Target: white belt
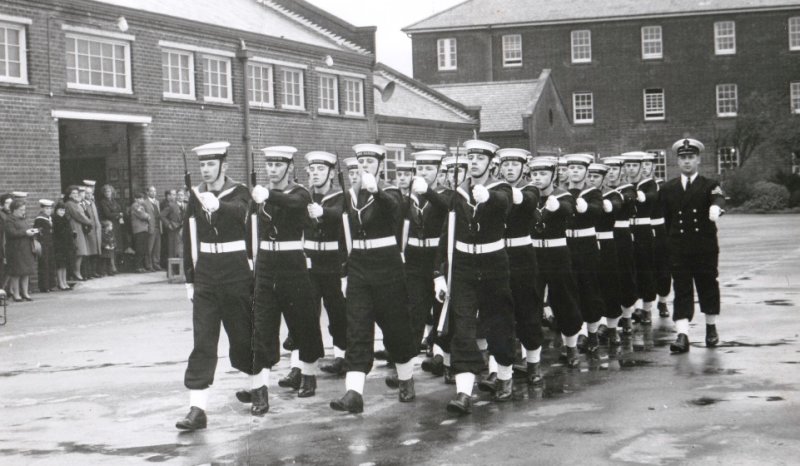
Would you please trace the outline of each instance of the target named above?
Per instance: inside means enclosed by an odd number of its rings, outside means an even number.
[[[527,246],[532,244],[532,240],[530,236],[522,236],[524,237],[508,238],[505,239],[505,245],[508,249],[508,247],[516,247]]]
[[[339,244],[337,241],[324,242],[320,242],[308,240],[303,241],[303,248],[308,250],[321,251],[333,251],[338,250]]]
[[[505,243],[502,239],[491,243],[477,244],[472,244],[456,241],[456,249],[461,252],[471,254],[484,254],[499,251],[505,247]]]
[[[432,238],[420,239],[421,238],[408,237],[408,245],[422,248],[431,247],[438,247],[439,245],[440,238],[436,237]]]
[[[666,222],[664,222],[664,218],[657,218],[655,219],[651,219],[651,225],[662,225]]]
[[[614,235],[613,231],[608,231],[610,232],[597,232],[597,239],[600,240],[612,240],[614,239]]]
[[[567,238],[558,238],[556,239],[533,239],[532,243],[535,248],[544,248],[563,247],[567,246]]]
[[[614,224],[614,228],[629,228],[630,226],[630,221],[628,220],[616,220]]]
[[[652,220],[648,217],[644,218],[633,218],[630,220],[630,224],[635,226],[642,225],[650,225]]]
[[[224,243],[207,243],[201,242],[199,249],[201,253],[226,253],[244,251],[246,250],[246,244],[244,240],[240,240]]]
[[[296,241],[261,241],[259,247],[261,250],[270,251],[294,251],[303,249],[303,241],[298,240]]]
[[[352,248],[354,249],[365,250],[381,248],[397,245],[395,236],[389,236],[387,237],[372,239],[354,239],[352,242]]]
[[[594,227],[579,229],[571,229],[566,231],[566,236],[569,238],[573,238],[592,237],[596,235],[596,231]]]

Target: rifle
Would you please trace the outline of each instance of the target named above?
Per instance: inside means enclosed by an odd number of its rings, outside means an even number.
[[[197,230],[196,218],[193,215],[188,218],[189,231],[191,246],[191,253],[193,265],[196,266],[198,255]],[[183,161],[185,170],[184,177],[184,182],[188,191],[189,201],[190,201],[194,190],[191,181],[191,176],[189,171],[185,149],[183,145],[181,145]],[[187,205],[191,205],[191,202],[187,202]]]
[[[250,217],[251,225],[251,240],[252,270],[255,271],[255,267],[259,246],[258,217],[258,207],[257,205]],[[251,164],[250,183],[253,188],[257,185],[257,173],[255,163],[254,149],[251,145],[251,154],[250,152]]]
[[[437,326],[437,334],[441,337],[446,336],[449,328],[449,314],[450,298],[452,294],[454,246],[455,240],[456,206],[458,184],[458,172],[459,168],[458,161],[460,141],[457,141],[454,170],[453,191],[450,208],[448,215],[447,248],[447,293],[443,301],[440,317]]]
[[[340,167],[340,160],[338,152],[336,150],[337,166],[337,179],[342,190],[344,207],[342,213],[343,228],[344,232],[347,251],[349,256],[352,249],[352,239],[349,222],[349,216],[350,204],[349,193],[344,182],[344,175]]]

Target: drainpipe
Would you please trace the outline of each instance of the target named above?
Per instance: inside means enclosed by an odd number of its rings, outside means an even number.
[[[236,58],[240,61],[242,66],[243,94],[243,137],[246,171],[249,175],[254,169],[252,162],[252,152],[250,132],[250,109],[249,98],[248,61],[252,54],[248,49],[244,40],[240,38],[240,45],[236,53]]]

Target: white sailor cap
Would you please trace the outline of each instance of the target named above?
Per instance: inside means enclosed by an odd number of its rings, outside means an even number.
[[[561,156],[560,156],[558,157],[557,158],[557,166],[562,167],[566,167],[567,165],[567,161],[565,157]]]
[[[601,162],[605,165],[609,167],[620,167],[624,164],[624,160],[621,157],[617,156],[609,156],[611,157],[606,157],[601,159]]]
[[[358,160],[354,157],[348,157],[344,159],[343,159],[342,163],[345,165],[348,170],[351,169],[358,169],[359,165]]]
[[[230,145],[230,143],[226,141],[219,141],[195,147],[196,148],[191,149],[196,155],[200,161],[203,161],[224,158],[227,154],[227,150]]]
[[[540,156],[538,157],[534,157],[529,164],[531,170],[534,171],[541,170],[545,170],[554,171],[559,164],[560,158],[549,156]]]
[[[356,157],[374,157],[381,160],[385,157],[386,153],[386,149],[384,146],[377,144],[368,144],[357,144],[352,147],[353,151],[356,153]]]
[[[423,151],[416,152],[412,154],[412,155],[416,164],[440,165],[445,154],[445,151],[439,150],[425,150]]]
[[[415,163],[412,161],[399,161],[395,163],[395,167],[396,171],[414,171],[415,169]]]
[[[39,201],[38,201],[41,207],[51,207],[54,205],[54,201],[47,199],[39,199]]]
[[[314,151],[306,153],[305,157],[306,160],[309,165],[314,164],[322,164],[326,165],[330,167],[334,167],[336,163],[337,159],[336,155],[328,152],[322,151]]]
[[[645,152],[641,151],[632,151],[624,153],[619,156],[625,163],[641,163],[649,154]]]
[[[20,198],[26,198],[28,197],[28,193],[27,192],[15,191],[13,192],[11,192],[12,197],[15,198],[19,199]]]
[[[522,163],[526,163],[531,154],[530,152],[524,149],[512,148],[504,148],[496,151],[496,159],[500,163],[507,161],[518,161]]]
[[[699,155],[704,149],[704,145],[700,141],[693,139],[689,138],[685,138],[675,142],[672,147],[677,156],[688,155],[692,154]]]
[[[266,161],[279,162],[284,162],[288,163],[292,161],[294,153],[297,152],[297,148],[290,146],[269,146],[261,149]]]
[[[83,184],[87,187],[93,187],[96,185],[96,181],[94,180],[90,180],[86,179],[88,180],[83,180]]]
[[[468,140],[464,142],[463,147],[467,150],[467,154],[481,154],[489,156],[491,158],[500,147],[490,142],[476,139],[472,140]]]
[[[447,169],[454,167],[457,160],[459,166],[467,167],[469,164],[469,160],[464,156],[458,156],[460,157],[452,156],[447,156],[442,161],[442,165]]]
[[[610,168],[608,165],[600,163],[591,163],[588,167],[588,172],[591,173],[597,173],[605,175],[609,170]]]
[[[581,165],[587,167],[594,162],[594,157],[592,154],[584,153],[576,153],[574,154],[568,154],[563,157],[566,161],[567,165]]]

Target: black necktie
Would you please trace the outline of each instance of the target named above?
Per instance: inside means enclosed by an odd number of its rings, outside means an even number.
[[[687,192],[690,190],[692,182],[691,177],[687,177],[686,185],[685,190]]]

